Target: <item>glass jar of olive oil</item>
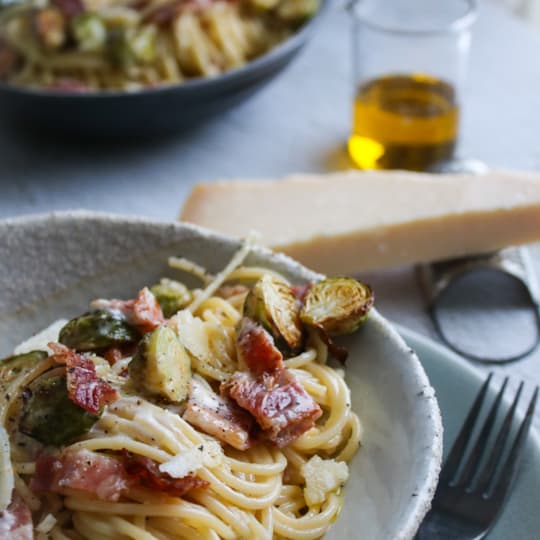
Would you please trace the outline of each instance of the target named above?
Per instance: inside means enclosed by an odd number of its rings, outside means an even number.
[[[471,37],[471,26],[476,16],[475,0],[445,0],[441,2],[429,0],[359,0],[350,5],[354,20],[354,48],[355,90],[352,129],[348,144],[349,153],[356,165],[363,169],[402,169],[426,171],[437,163],[452,159],[458,136],[462,92]]]

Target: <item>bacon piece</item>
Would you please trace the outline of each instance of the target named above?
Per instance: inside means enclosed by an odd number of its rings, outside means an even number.
[[[151,291],[146,286],[138,294],[134,302],[133,308],[134,324],[140,328],[144,332],[150,332],[159,326],[164,323],[165,319],[158,301]]]
[[[132,479],[136,479],[143,486],[163,492],[176,497],[181,497],[191,490],[197,488],[209,487],[209,482],[191,474],[181,478],[175,478],[167,473],[160,471],[157,463],[146,456],[137,455],[123,449],[122,456],[124,467],[127,473]]]
[[[49,89],[69,93],[83,93],[88,91],[89,89],[88,85],[84,82],[74,78],[63,77],[55,81],[55,82],[48,86]]]
[[[62,13],[68,17],[74,17],[82,14],[85,12],[85,8],[84,4],[82,0],[52,0],[52,4],[59,9]]]
[[[170,24],[181,12],[186,11],[198,12],[203,11],[209,7],[215,0],[174,0],[168,3],[163,4],[150,12],[143,19],[144,22],[154,24],[160,26],[164,26]]]
[[[93,308],[120,312],[127,322],[135,326],[145,334],[152,331],[165,322],[164,316],[158,301],[151,291],[146,287],[140,291],[135,299],[126,301],[117,299],[106,300],[102,299],[94,300],[91,304]]]
[[[183,415],[184,420],[194,426],[239,450],[245,450],[251,446],[252,441],[250,435],[254,424],[252,418],[238,407],[235,403],[216,394],[195,379],[191,379],[187,407]]]
[[[127,344],[120,347],[114,346],[110,347],[103,352],[102,355],[109,363],[110,365],[114,365],[117,362],[127,357],[133,356],[136,350],[136,345],[132,344]]]
[[[14,540],[33,540],[33,526],[31,512],[20,496],[14,491],[11,502],[4,512],[0,513],[0,538]]]
[[[16,51],[11,48],[4,40],[0,39],[0,81],[10,75],[18,63],[19,57]]]
[[[247,295],[249,291],[249,288],[241,284],[235,285],[224,285],[218,288],[215,294],[220,297],[226,299],[236,296],[243,295]]]
[[[52,49],[56,49],[62,46],[66,39],[66,18],[58,8],[53,7],[38,10],[34,13],[33,20],[33,24],[35,31],[41,42],[46,47]]]
[[[158,26],[164,26],[172,22],[181,12],[184,8],[187,0],[177,0],[160,6],[145,16],[144,21],[146,23],[154,24]]]
[[[311,283],[307,284],[301,285],[296,285],[291,288],[293,293],[299,301],[303,303],[306,295],[312,285]]]
[[[283,357],[280,351],[276,348],[273,338],[265,329],[250,318],[244,317],[239,324],[236,333],[236,346],[238,361],[241,367],[246,367],[253,373],[257,375],[263,372],[284,368]]]
[[[111,366],[120,361],[123,357],[124,359],[124,355],[121,349],[117,347],[109,347],[103,354],[103,356]]]
[[[36,493],[51,492],[63,494],[66,489],[70,489],[88,492],[103,500],[110,501],[116,501],[127,491],[130,484],[130,480],[121,461],[105,455],[83,449],[81,450],[67,450],[58,457],[44,455],[39,457],[36,462],[36,471],[30,483],[31,490]]]
[[[53,352],[53,358],[57,363],[66,365],[66,376],[68,393],[71,400],[80,407],[93,414],[98,414],[105,404],[109,404],[115,401],[119,398],[118,392],[106,382],[97,376],[93,362],[88,358],[79,354],[63,345],[55,343],[49,343],[49,346]]]
[[[318,405],[295,378],[293,374],[287,369],[279,369],[271,372],[263,373],[257,377],[245,372],[237,372],[226,382],[221,385],[221,391],[232,398],[238,405],[252,414],[269,439],[281,448],[291,443],[314,425],[316,420],[321,416],[322,411]]]

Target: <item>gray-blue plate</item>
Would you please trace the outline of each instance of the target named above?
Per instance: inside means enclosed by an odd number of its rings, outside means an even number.
[[[427,338],[405,328],[397,328],[404,339],[416,352],[435,390],[443,418],[445,456],[456,436],[467,411],[484,379],[484,375],[463,360],[446,349]],[[540,440],[536,432],[531,432],[527,445],[524,462],[519,474],[514,490],[497,524],[489,536],[489,540],[532,540],[540,537],[540,513],[538,504],[540,500]]]
[[[247,98],[268,83],[290,63],[307,41],[329,4],[330,0],[322,0],[319,12],[288,39],[264,55],[239,68],[213,78],[197,78],[181,84],[130,92],[118,91],[73,94],[57,91],[21,88],[0,83],[0,121],[24,130],[81,135],[91,137],[138,137],[169,133],[192,127],[224,111]]]

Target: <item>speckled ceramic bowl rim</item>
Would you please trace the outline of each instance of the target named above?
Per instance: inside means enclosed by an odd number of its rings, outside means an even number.
[[[434,391],[418,358],[409,348],[393,326],[374,309],[370,317],[373,323],[379,328],[381,335],[394,342],[398,349],[410,357],[411,366],[414,371],[414,386],[409,389],[418,397],[417,406],[423,408],[431,422],[431,426],[423,426],[426,430],[430,429],[432,434],[432,446],[425,454],[423,477],[418,479],[418,494],[409,503],[411,509],[399,527],[395,540],[412,540],[422,520],[429,509],[436,488],[441,466],[442,454],[442,435],[443,431],[441,415]],[[93,222],[110,223],[117,226],[136,224],[156,228],[193,231],[202,238],[223,243],[233,248],[239,245],[239,240],[193,225],[179,222],[156,221],[141,217],[120,215],[81,210],[73,210],[43,214],[25,215],[0,220],[0,243],[2,239],[2,235],[12,227],[38,226],[46,228],[51,222],[76,222],[80,224]],[[320,278],[321,274],[312,271],[285,255],[273,252],[267,248],[256,247],[252,250],[258,255],[265,257],[271,262],[283,265],[302,279],[309,280]]]

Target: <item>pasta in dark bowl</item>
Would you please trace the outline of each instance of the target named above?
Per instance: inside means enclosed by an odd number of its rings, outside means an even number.
[[[42,0],[13,4],[0,10],[0,117],[19,126],[91,135],[153,134],[188,127],[222,111],[253,93],[286,66],[305,42],[316,20],[324,8],[325,0]]]

